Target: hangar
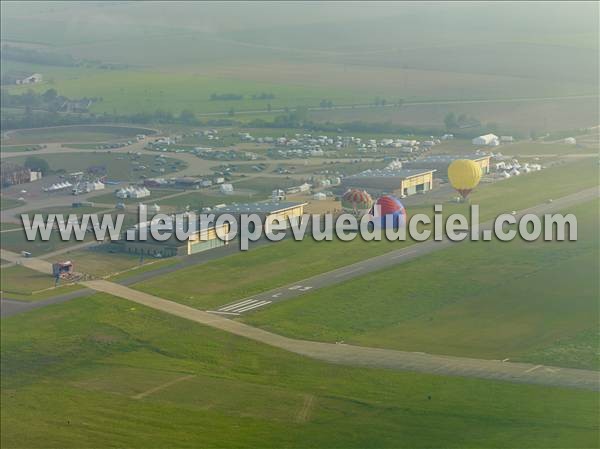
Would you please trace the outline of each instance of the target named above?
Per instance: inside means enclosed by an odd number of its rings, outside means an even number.
[[[224,235],[229,234],[229,224],[225,223],[217,228],[214,224],[203,226],[186,240],[181,241],[177,239],[175,235],[164,241],[159,241],[153,238],[149,232],[146,240],[139,240],[140,225],[136,225],[127,231],[134,232],[135,238],[129,241],[124,234],[115,245],[121,251],[133,254],[145,255],[157,257],[165,257],[191,255],[211,249],[221,247],[229,244],[229,242],[218,237],[217,233]],[[148,226],[149,222],[142,224],[142,226]]]
[[[216,209],[211,213],[215,213],[215,221],[220,215],[229,214],[238,219],[243,214],[256,214],[260,216],[264,224],[267,219],[277,219],[281,223],[289,223],[288,218],[301,217],[304,212],[304,207],[308,204],[305,202],[280,201],[282,202],[258,202],[252,203],[236,204]]]
[[[425,168],[434,169],[440,172],[443,177],[446,177],[448,167],[454,160],[463,159],[471,160],[477,163],[480,167],[482,171],[482,174],[488,174],[490,170],[490,161],[491,155],[471,154],[469,155],[432,155],[412,161],[406,162],[405,164],[412,169],[414,168],[425,169]]]
[[[401,169],[391,170],[387,169],[369,170],[347,177],[342,180],[341,186],[344,191],[350,188],[355,188],[364,189],[372,193],[377,195],[381,193],[396,193],[403,196],[411,195],[416,193],[430,191],[433,187],[433,173],[437,170],[428,168],[426,169]]]

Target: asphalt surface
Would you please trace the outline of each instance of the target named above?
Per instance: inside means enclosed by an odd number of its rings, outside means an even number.
[[[203,311],[107,281],[88,281],[83,283],[86,287],[113,295],[170,314],[259,342],[305,356],[332,363],[355,366],[382,368],[401,371],[411,371],[438,375],[468,377],[531,384],[592,390],[600,391],[600,372],[540,365],[428,354],[339,344],[316,342],[289,338],[211,313]]]
[[[223,315],[235,316],[254,312],[276,303],[289,300],[311,291],[341,283],[377,271],[401,264],[459,243],[446,239],[439,241],[431,240],[419,243],[350,265],[315,276],[298,282],[226,304],[211,312]],[[516,215],[517,219],[527,213],[541,214],[556,212],[575,204],[597,198],[599,192],[597,186],[553,201],[549,203],[542,204],[520,211]],[[489,221],[480,225],[480,231],[493,229],[493,222]]]

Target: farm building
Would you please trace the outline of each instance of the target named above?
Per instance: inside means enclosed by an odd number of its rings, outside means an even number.
[[[472,154],[470,155],[432,155],[412,161],[407,162],[404,164],[412,169],[423,169],[427,168],[437,170],[441,176],[446,177],[448,167],[454,160],[461,159],[468,159],[477,163],[480,167],[483,174],[488,174],[490,170],[490,163],[491,155]]]
[[[165,257],[189,255],[224,246],[230,242],[218,238],[217,231],[225,235],[229,232],[229,224],[225,223],[218,229],[213,225],[203,226],[187,240],[180,241],[174,236],[165,241],[158,241],[152,238],[150,232],[148,232],[148,238],[143,241],[139,239],[140,228],[149,226],[149,222],[140,225],[136,225],[128,230],[134,234],[135,238],[127,240],[125,235],[117,242],[113,244],[122,251],[127,253],[159,257]],[[172,228],[176,224],[172,222]],[[187,224],[185,224],[185,229],[187,229]]]
[[[475,145],[493,146],[497,146],[499,143],[499,137],[493,134],[485,134],[487,135],[482,135],[472,139],[472,144]]]
[[[214,211],[216,220],[220,215],[228,214],[233,215],[237,220],[243,214],[255,214],[259,215],[264,223],[269,219],[277,219],[283,222],[288,222],[288,218],[297,217],[301,217],[304,212],[304,206],[308,203],[302,202],[297,202],[284,201],[280,202],[263,202],[240,204],[226,206]]]
[[[378,195],[381,193],[396,193],[400,195],[406,196],[421,192],[430,191],[433,187],[433,173],[437,170],[429,168],[424,169],[367,170],[352,176],[342,179],[341,186],[342,192],[352,188],[364,189],[373,194]]]

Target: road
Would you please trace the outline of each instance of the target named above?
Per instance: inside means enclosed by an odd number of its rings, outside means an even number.
[[[595,371],[545,366],[532,364],[436,355],[348,345],[317,342],[288,338],[232,320],[110,282],[99,280],[83,282],[86,287],[126,299],[130,301],[204,325],[265,344],[305,356],[330,363],[424,373],[451,376],[470,377],[510,382],[595,390],[600,390],[600,373]]]
[[[431,240],[419,243],[372,258],[349,265],[299,281],[293,284],[278,288],[226,304],[211,313],[236,316],[253,312],[276,303],[289,300],[311,291],[345,282],[352,279],[399,264],[408,262],[417,258],[448,247],[458,243],[445,239],[441,241]],[[526,213],[541,214],[559,211],[575,204],[598,198],[599,193],[598,188],[594,187],[580,192],[557,199],[550,203],[544,203],[521,211],[515,216],[518,218]],[[493,223],[489,221],[480,225],[481,231],[492,229]]]

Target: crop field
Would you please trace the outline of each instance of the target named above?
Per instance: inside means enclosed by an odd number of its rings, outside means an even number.
[[[2,447],[10,448],[46,446],[49,440],[62,448],[109,445],[130,447],[203,445],[210,440],[213,447],[316,447],[405,447],[432,446],[441,441],[454,441],[457,446],[507,446],[518,440],[523,446],[563,447],[568,446],[589,447],[596,443],[597,432],[598,394],[593,392],[339,366],[322,363],[239,338],[105,295],[97,295],[2,320]],[[430,426],[431,414],[436,416],[436,426]],[[522,404],[517,410],[509,405]]]
[[[185,168],[185,164],[178,160],[168,157],[164,158],[165,164],[156,164],[155,157],[144,155],[135,158],[137,165],[134,162],[128,155],[103,152],[82,152],[80,153],[48,154],[39,156],[47,161],[51,170],[55,171],[62,170],[69,172],[83,171],[92,166],[104,166],[107,172],[108,178],[125,181],[131,181],[138,180],[144,175],[149,177],[163,175],[181,170]],[[10,159],[16,164],[23,164],[27,158],[23,156],[19,156]],[[159,168],[164,168],[165,172],[159,172]],[[141,166],[147,167],[144,169],[139,169]]]
[[[96,125],[75,125],[71,126],[62,126],[11,131],[7,133],[3,138],[4,144],[27,144],[61,142],[100,142],[117,139],[134,139],[137,134],[153,134],[155,131],[145,128],[139,128],[124,126]]]
[[[137,289],[202,309],[206,309],[290,283],[396,249],[411,244],[410,240],[403,242],[374,241],[365,242],[358,238],[349,243],[336,240],[329,242],[317,242],[307,238],[300,242],[289,240],[228,257],[199,266],[187,268],[134,285]],[[498,214],[520,209],[597,185],[597,167],[586,162],[576,162],[553,168],[527,176],[523,176],[480,187],[472,196],[472,203],[481,205],[481,221],[489,220]],[[459,212],[468,215],[467,205],[450,203],[443,206],[446,214]],[[432,213],[432,207],[425,206],[420,208],[408,209],[408,213]],[[203,289],[197,288],[199,278],[203,279]],[[556,183],[556,176],[560,173],[561,183]]]
[[[598,202],[594,201],[563,212],[574,213],[578,220],[578,242],[514,242],[465,243],[396,267],[355,279],[342,285],[323,289],[294,300],[282,303],[248,316],[244,321],[287,335],[323,341],[345,341],[349,343],[431,353],[498,359],[523,360],[537,362],[543,357],[545,363],[599,369],[598,350],[598,283],[595,276],[599,269],[596,251],[598,247]]]
[[[545,11],[524,7],[518,15],[494,5],[495,17],[506,17],[517,29],[509,37],[497,23],[487,25],[485,31],[474,25],[479,20],[487,22],[489,11],[437,6],[438,10],[406,5],[408,12],[383,15],[379,7],[361,11],[361,19],[348,25],[338,7],[325,25],[302,12],[285,13],[292,5],[278,12],[282,25],[273,30],[239,25],[240,18],[256,17],[249,7],[241,7],[235,12],[215,5],[201,9],[202,21],[186,22],[181,8],[176,16],[162,5],[148,6],[154,13],[144,14],[144,19],[129,5],[107,6],[78,6],[87,19],[76,23],[69,19],[73,13],[61,7],[39,8],[34,16],[14,6],[7,8],[13,20],[3,24],[2,41],[13,45],[38,47],[41,40],[47,43],[42,49],[83,58],[123,64],[119,69],[108,70],[95,67],[55,67],[5,60],[6,69],[44,73],[45,81],[35,86],[11,86],[10,92],[43,91],[51,87],[70,98],[101,97],[91,111],[124,114],[161,110],[179,113],[185,109],[201,114],[256,111],[260,117],[270,109],[301,106],[317,107],[325,98],[336,105],[373,104],[375,97],[384,98],[389,102],[458,101],[450,105],[407,105],[401,109],[389,108],[314,112],[314,118],[326,120],[371,120],[423,126],[443,126],[443,116],[450,111],[477,116],[482,123],[496,123],[501,127],[527,133],[533,129],[541,131],[597,124],[597,74],[598,60],[597,24],[590,20],[598,11],[590,4],[588,13],[579,12],[577,33],[565,28],[560,5]],[[576,96],[596,94],[596,98],[528,102],[524,99]],[[241,100],[209,100],[212,93],[243,95]],[[157,18],[176,17],[178,27],[155,23]],[[110,24],[99,18],[115,12],[119,19]],[[497,103],[460,104],[460,101],[501,100]],[[427,37],[415,24],[422,20],[428,23]],[[197,6],[191,4],[180,7],[198,14]],[[266,100],[251,98],[264,93],[274,96]],[[62,32],[49,35],[48,30],[59,26]],[[447,20],[460,25],[450,31]]]
[[[512,100],[484,101],[463,101],[459,99],[448,103],[441,101],[436,104],[406,104],[399,108],[394,107],[378,108],[363,108],[317,111],[311,111],[309,115],[313,121],[351,122],[355,121],[368,122],[389,122],[399,125],[416,127],[422,129],[444,129],[444,119],[447,113],[465,114],[480,121],[483,126],[472,130],[473,134],[488,132],[495,129],[495,133],[512,134],[525,138],[534,130],[538,135],[554,131],[589,126],[595,126],[599,123],[598,106],[598,97],[533,100],[525,100],[533,95],[524,93],[521,100],[514,96]]]

